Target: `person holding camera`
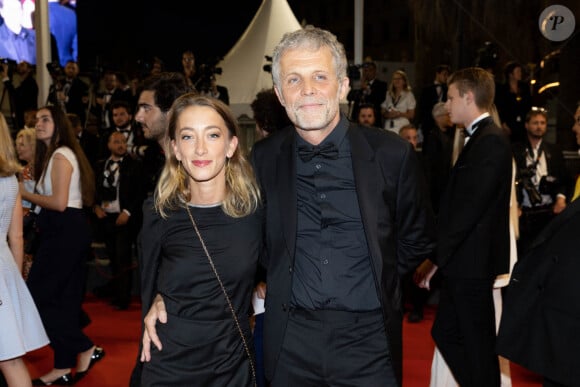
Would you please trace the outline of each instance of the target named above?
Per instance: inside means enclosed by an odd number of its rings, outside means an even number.
[[[8,63],[2,62],[0,65],[0,77],[5,87],[10,94],[13,105],[11,109],[15,115],[16,121],[16,126],[19,130],[25,126],[24,115],[25,111],[37,108],[38,91],[39,91],[37,83],[33,75],[33,65],[25,61],[21,61],[14,69],[20,80],[18,86],[14,86],[11,72]]]
[[[216,75],[221,75],[222,69],[211,64],[201,64],[198,69],[195,64],[195,56],[191,50],[186,50],[182,55],[182,72],[184,75],[189,86],[193,86],[201,95],[218,99],[225,103],[227,105],[229,105],[229,96],[228,89],[225,87],[217,84]]]
[[[520,221],[520,236],[518,250],[521,256],[535,237],[551,219],[565,209],[567,196],[569,189],[570,176],[566,167],[562,152],[556,145],[543,141],[547,130],[547,110],[534,107],[527,114],[525,119],[526,141],[513,143],[513,152],[517,167],[517,174],[516,178],[518,202],[521,210]]]
[[[377,78],[377,66],[375,62],[367,60],[361,65],[362,69],[362,83],[354,105],[351,117],[351,121],[355,122],[359,117],[359,112],[363,109],[363,105],[372,104],[374,111],[375,123],[368,126],[384,127],[383,126],[381,111],[381,104],[385,99],[388,86],[386,82]]]

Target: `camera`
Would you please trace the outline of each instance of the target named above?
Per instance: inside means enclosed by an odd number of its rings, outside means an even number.
[[[526,192],[532,206],[536,206],[542,203],[542,195],[548,195],[553,198],[557,193],[557,188],[558,180],[556,177],[548,175],[541,178],[537,188],[532,179],[536,174],[536,162],[528,167],[518,170],[516,182],[516,186],[521,189],[517,189],[519,202],[522,202],[522,191]]]
[[[263,71],[270,73],[272,72],[272,63],[273,59],[271,56],[267,56],[266,54],[265,58],[268,63],[264,65],[263,66]]]
[[[216,67],[218,60],[216,60],[208,64],[201,64],[198,68],[197,74],[199,78],[195,84],[195,88],[200,92],[207,93],[211,89],[212,85],[212,81],[215,80],[215,74],[222,75],[222,67]]]

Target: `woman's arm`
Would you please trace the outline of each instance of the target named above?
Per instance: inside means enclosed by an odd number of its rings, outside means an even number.
[[[24,244],[23,239],[23,215],[21,195],[17,194],[16,202],[12,213],[12,217],[8,231],[8,243],[18,269],[22,272],[24,253],[23,248]]]
[[[55,153],[50,177],[52,185],[52,195],[43,195],[27,192],[21,184],[20,192],[23,198],[45,209],[60,211],[64,211],[67,206],[69,197],[69,191],[73,169],[72,164],[67,160],[65,156],[60,153]]]

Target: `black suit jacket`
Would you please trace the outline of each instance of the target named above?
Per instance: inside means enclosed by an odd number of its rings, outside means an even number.
[[[85,82],[78,78],[74,78],[70,87],[68,94],[68,102],[66,102],[66,109],[67,113],[73,113],[78,115],[84,127],[86,119],[87,113],[86,115],[87,103],[85,100],[88,96],[89,88]]]
[[[480,122],[479,127],[464,147],[451,171],[446,189],[440,204],[438,219],[438,245],[436,261],[444,276],[465,279],[492,279],[498,274],[508,273],[509,269],[509,211],[512,165],[512,156],[508,139],[493,122],[490,116]]]
[[[143,169],[140,161],[132,159],[130,156],[126,155],[123,160],[120,166],[119,189],[119,198],[121,210],[126,209],[131,213],[130,220],[131,224],[136,226],[139,225],[142,218],[142,205],[144,198],[144,191],[142,187],[143,181],[142,173]],[[101,205],[103,194],[103,174],[107,159],[98,162],[98,166],[96,172],[96,197],[95,204]]]
[[[577,386],[580,379],[580,362],[577,357],[580,350],[580,337],[577,332],[580,325],[580,303],[577,298],[580,293],[580,282],[577,277],[580,270],[580,254],[577,243],[580,227],[580,200],[576,200],[569,205],[545,227],[534,241],[525,257],[516,263],[503,303],[503,309],[497,342],[498,353],[510,360],[566,386]]]
[[[360,210],[372,263],[372,269],[384,316],[394,370],[400,382],[402,373],[402,344],[401,339],[402,321],[400,276],[415,267],[434,250],[433,221],[420,164],[410,144],[394,134],[377,129],[351,124],[347,134],[351,147],[352,165]],[[296,238],[297,211],[295,129],[289,127],[255,144],[252,156],[258,180],[261,187],[266,211],[265,226],[266,253],[263,262],[267,270],[268,288],[266,303],[264,342],[266,377],[272,379],[283,343],[288,317],[291,294]]]
[[[360,103],[369,103],[373,104],[374,108],[375,115],[376,121],[375,126],[382,128],[383,126],[381,110],[381,104],[385,101],[388,85],[387,83],[379,79],[375,78],[370,87],[370,94],[363,97],[356,102],[353,108],[351,116],[351,120],[354,122],[358,122],[358,116],[360,108]]]
[[[439,102],[439,96],[437,92],[437,87],[434,83],[424,87],[421,92],[418,103],[418,124],[420,126],[425,138],[429,134],[432,129],[437,129],[432,114],[432,110],[434,105]],[[447,100],[447,84],[441,84],[441,101],[444,102]]]
[[[542,141],[539,150],[544,153],[546,160],[548,175],[555,177],[556,181],[554,185],[553,199],[554,201],[557,194],[562,194],[569,198],[571,194],[573,182],[572,177],[568,170],[561,150],[555,145]],[[519,179],[522,171],[526,169],[526,149],[531,148],[528,141],[525,143],[519,142],[512,145],[512,149],[518,172],[516,178]],[[518,199],[521,203],[521,192],[518,192]]]
[[[94,171],[96,169],[99,151],[99,137],[85,129],[83,129],[81,133],[82,133],[79,139],[79,143]]]

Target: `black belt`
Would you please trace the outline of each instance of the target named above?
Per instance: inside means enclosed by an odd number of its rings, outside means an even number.
[[[370,311],[363,311],[359,312],[353,311],[327,310],[311,310],[299,308],[291,308],[289,316],[313,321],[328,322],[357,322],[366,319],[376,318],[377,317],[382,316],[382,311],[378,309]]]

